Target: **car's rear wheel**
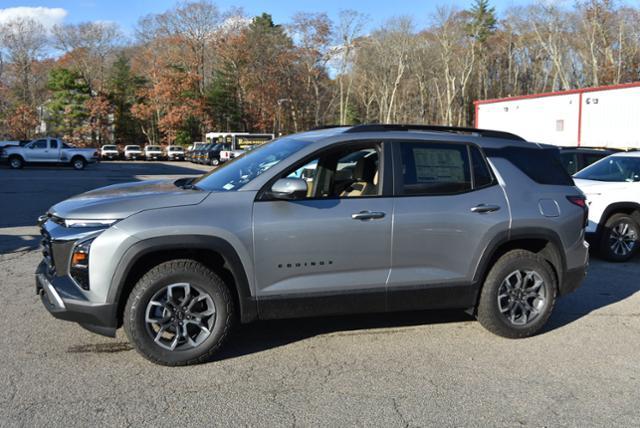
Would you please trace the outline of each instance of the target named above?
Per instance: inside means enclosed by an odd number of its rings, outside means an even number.
[[[129,296],[124,315],[124,327],[127,335],[139,353],[148,359],[159,364],[177,366],[205,362],[221,347],[233,325],[234,315],[234,304],[229,289],[219,276],[202,264],[192,260],[173,260],[159,265],[150,270],[136,285]]]
[[[512,250],[500,257],[491,269],[484,283],[477,309],[477,317],[482,326],[493,333],[508,338],[519,338],[531,336],[539,332],[549,318],[555,303],[557,292],[557,286],[555,276],[550,266],[543,258],[536,254],[525,250]]]
[[[9,158],[9,164],[12,169],[19,169],[23,168],[24,164],[24,163],[21,157],[17,156],[13,156]]]
[[[622,213],[615,214],[608,218],[604,226],[600,241],[599,252],[602,257],[610,261],[617,262],[624,262],[630,260],[634,255],[640,243],[640,227],[635,219],[627,214]]]
[[[72,159],[71,163],[72,167],[76,170],[82,170],[84,169],[86,165],[86,160],[81,157],[76,157]]]
[[[217,158],[213,158],[212,160],[211,158],[210,165],[213,166],[218,166],[219,164],[219,160]]]

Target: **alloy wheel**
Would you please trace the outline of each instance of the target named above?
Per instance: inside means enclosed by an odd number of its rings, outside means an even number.
[[[635,249],[636,241],[638,240],[638,236],[637,232],[633,226],[627,222],[621,221],[613,226],[609,235],[609,247],[615,256],[627,256]]]
[[[216,310],[213,299],[210,295],[194,285],[187,283],[177,283],[164,287],[153,296],[147,305],[145,312],[145,322],[147,332],[155,343],[161,347],[171,351],[192,349],[200,345],[210,336],[215,324]]]
[[[531,323],[543,312],[548,302],[548,298],[547,285],[541,275],[534,270],[517,270],[507,275],[502,282],[499,288],[497,297],[499,310],[503,317],[511,324],[517,326],[525,326]]]

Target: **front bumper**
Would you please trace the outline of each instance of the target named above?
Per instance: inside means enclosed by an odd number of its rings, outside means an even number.
[[[98,304],[91,302],[84,297],[70,278],[64,276],[60,277],[50,276],[47,272],[46,264],[42,261],[35,272],[36,282],[36,293],[40,296],[44,306],[55,318],[76,322],[89,331],[114,338],[117,327],[117,306],[113,304]]]

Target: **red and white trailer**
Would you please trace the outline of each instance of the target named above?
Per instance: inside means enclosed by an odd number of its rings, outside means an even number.
[[[626,84],[589,88],[497,99],[475,101],[475,127],[511,132],[521,136],[529,141],[565,146],[604,147],[627,149],[640,149],[640,82]]]

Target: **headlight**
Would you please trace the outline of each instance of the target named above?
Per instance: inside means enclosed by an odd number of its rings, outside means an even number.
[[[70,275],[77,283],[81,287],[87,291],[89,288],[89,257],[91,244],[95,238],[92,238],[76,244],[72,253],[70,265]]]
[[[102,227],[104,228],[109,227],[118,221],[117,219],[100,219],[96,220],[90,219],[65,219],[64,222],[65,227],[72,228],[97,228]]]

